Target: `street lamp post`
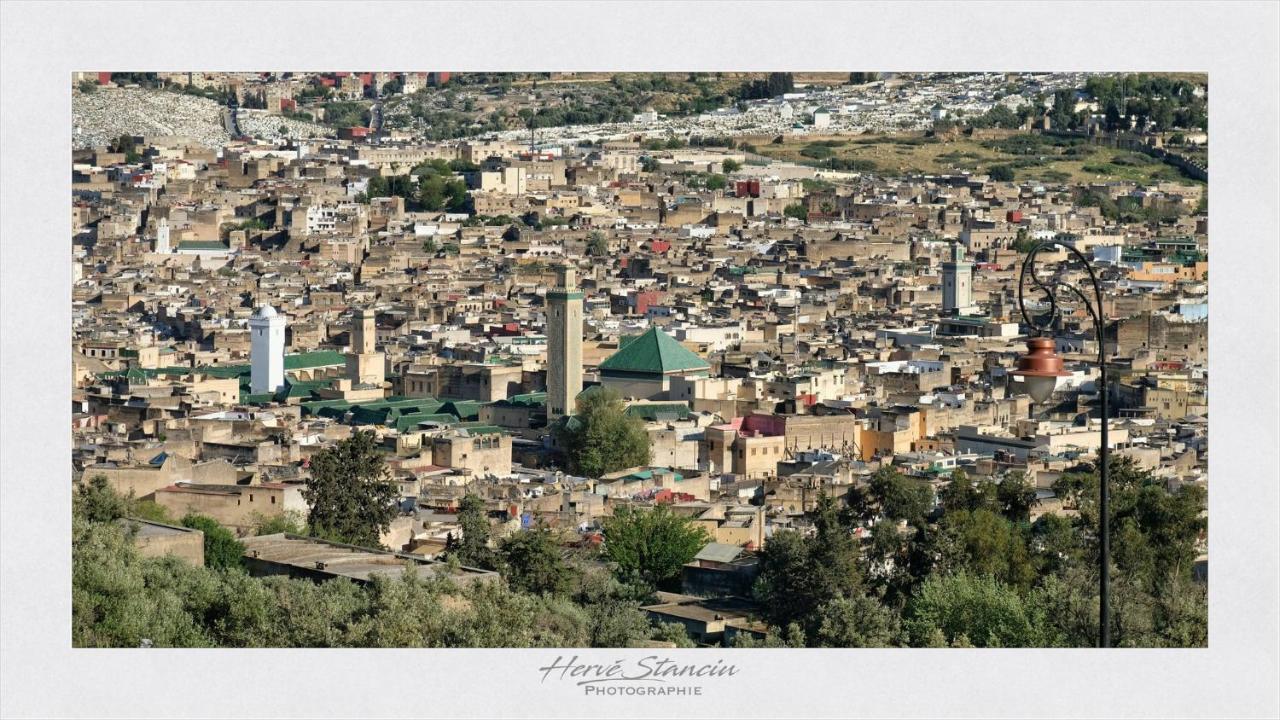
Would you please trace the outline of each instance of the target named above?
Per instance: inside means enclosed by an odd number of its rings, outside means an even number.
[[[1042,241],[1031,249],[1022,266],[1018,288],[1018,304],[1023,320],[1039,334],[1027,341],[1028,353],[1019,359],[1015,374],[1023,377],[1027,391],[1035,402],[1042,403],[1050,397],[1059,377],[1069,375],[1063,368],[1063,362],[1056,352],[1054,339],[1045,336],[1060,316],[1061,308],[1057,293],[1063,291],[1078,298],[1088,310],[1094,325],[1098,348],[1100,409],[1102,418],[1099,475],[1100,495],[1099,504],[1100,566],[1099,589],[1100,595],[1098,647],[1110,647],[1109,565],[1110,547],[1108,466],[1109,462],[1107,373],[1103,315],[1103,295],[1094,267],[1084,255],[1073,246],[1056,240]],[[1044,283],[1035,273],[1035,259],[1040,252],[1056,246],[1062,248],[1081,262],[1088,272],[1094,295],[1093,302],[1078,287],[1056,280]],[[1048,312],[1038,315],[1028,313],[1024,298],[1024,290],[1028,277],[1036,290],[1043,293],[1048,305]]]

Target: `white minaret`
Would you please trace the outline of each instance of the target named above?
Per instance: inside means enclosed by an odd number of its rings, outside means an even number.
[[[950,258],[942,263],[943,287],[943,313],[958,315],[968,314],[973,310],[972,295],[972,264],[964,259],[962,246],[954,241],[949,248]]]
[[[574,412],[577,395],[582,391],[582,354],[583,294],[576,286],[576,272],[573,266],[565,265],[557,268],[557,286],[547,291],[547,326],[548,346],[547,383],[547,419],[551,421]]]
[[[157,253],[166,254],[171,252],[170,247],[170,231],[167,220],[168,219],[160,218],[157,223],[156,229],[155,252]]]
[[[250,318],[249,323],[251,335],[251,393],[274,392],[284,384],[284,352],[286,319],[277,313],[271,305],[262,305]]]

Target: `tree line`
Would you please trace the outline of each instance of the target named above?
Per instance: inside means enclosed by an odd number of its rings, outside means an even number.
[[[540,525],[495,537],[485,499],[471,493],[461,498],[457,514],[460,531],[445,547],[446,568],[477,567],[500,572],[500,582],[459,585],[446,572],[432,577],[381,578],[364,587],[341,579],[320,583],[280,577],[252,578],[239,563],[244,551],[236,537],[209,518],[188,515],[182,523],[205,531],[207,567],[193,567],[173,558],[140,558],[126,517],[166,519],[156,505],[119,496],[98,478],[79,486],[73,507],[73,638],[76,646],[167,646],[624,647],[659,639],[690,644],[680,626],[652,625],[641,608],[659,590],[680,590],[681,568],[712,538],[697,524],[668,507],[634,508],[622,502],[602,524],[603,544],[581,543],[576,533]],[[1064,474],[1052,487],[1069,513],[1048,513],[1031,520],[1037,492],[1018,474],[976,481],[957,470],[936,494],[931,484],[886,467],[839,499],[820,494],[807,529],[777,529],[760,552],[759,576],[752,591],[769,632],[761,640],[741,639],[741,646],[884,647],[1092,647],[1097,633],[1097,474],[1087,464]],[[1198,543],[1207,529],[1204,489],[1196,484],[1172,488],[1127,458],[1112,464],[1113,643],[1122,647],[1204,646],[1207,641],[1206,587],[1191,577]],[[375,547],[395,517],[398,494],[371,433],[361,432],[313,456],[307,519],[276,518],[256,523],[255,533],[290,532]],[[590,411],[579,442],[607,445],[627,435],[613,398],[602,397]],[[586,452],[593,473],[639,459],[625,454],[601,458]]]
[[[881,469],[867,485],[853,488],[842,504],[826,496],[818,499],[813,534],[787,530],[775,532],[763,549],[756,593],[772,631],[762,644],[778,646],[1089,647],[1097,638],[1097,474],[1093,467],[1082,466],[1058,479],[1053,490],[1075,514],[1048,513],[1029,521],[1036,494],[1019,474],[975,483],[960,470],[942,487],[936,506],[929,483]],[[1197,542],[1206,530],[1204,488],[1190,484],[1174,490],[1127,458],[1111,465],[1112,515],[1112,639],[1117,647],[1203,647],[1207,642],[1206,588],[1191,577]]]
[[[366,190],[356,196],[357,202],[368,203],[371,199],[382,197],[403,197],[410,208],[415,210],[461,212],[470,213],[473,209],[473,203],[465,180],[455,177],[454,173],[477,169],[472,164],[457,160],[448,162],[438,159],[425,162],[417,166],[408,174],[403,175],[370,177]]]

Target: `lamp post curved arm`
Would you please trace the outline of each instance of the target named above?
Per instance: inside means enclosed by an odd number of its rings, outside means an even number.
[[[1100,594],[1098,647],[1110,647],[1109,570],[1110,543],[1108,466],[1109,462],[1108,421],[1108,395],[1103,296],[1097,274],[1090,260],[1078,248],[1055,239],[1040,242],[1031,249],[1022,265],[1018,286],[1018,307],[1024,321],[1040,335],[1047,334],[1061,315],[1061,303],[1057,293],[1065,292],[1075,296],[1085,305],[1093,322],[1098,349],[1099,379],[1098,383],[1101,415],[1099,479],[1099,536],[1100,540],[1099,583]],[[1038,253],[1054,247],[1060,247],[1083,264],[1088,273],[1094,296],[1092,302],[1079,287],[1056,280],[1042,281],[1034,271]],[[1036,316],[1027,311],[1024,295],[1028,277],[1033,287],[1045,295],[1049,308],[1048,313]]]

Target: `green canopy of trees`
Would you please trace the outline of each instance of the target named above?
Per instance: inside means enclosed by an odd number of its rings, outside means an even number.
[[[773,98],[794,91],[794,82],[792,72],[771,72],[762,80],[755,80],[744,83],[739,90],[738,94],[739,98],[744,100]]]
[[[206,566],[219,569],[236,568],[241,566],[245,548],[232,531],[220,524],[212,518],[198,514],[190,513],[182,518],[181,525],[202,531],[204,546],[204,559]]]
[[[475,494],[467,493],[459,504],[458,519],[462,534],[461,539],[456,541],[454,546],[450,548],[451,557],[455,557],[461,563],[468,566],[492,569],[496,563],[490,544],[490,525],[484,500]]]
[[[399,487],[390,477],[372,432],[358,431],[349,438],[313,455],[310,462],[310,475],[302,494],[310,508],[307,520],[309,530],[314,535],[340,542],[371,547],[380,547],[380,534],[389,531],[391,520],[396,516],[399,497]]]
[[[411,207],[428,211],[471,212],[472,206],[466,183],[462,178],[453,177],[452,173],[465,170],[455,170],[447,163],[438,160],[415,167],[412,174],[391,176],[374,176],[369,179],[368,187],[363,196],[363,200],[380,197],[403,197]],[[417,182],[412,178],[417,175]]]
[[[564,557],[564,550],[556,541],[552,531],[544,526],[511,534],[500,542],[497,551],[498,567],[512,588],[535,595],[551,595],[564,596],[570,592],[575,584],[578,572]]]
[[[588,393],[579,398],[576,414],[555,428],[556,439],[563,452],[570,472],[591,477],[598,477],[611,472],[646,465],[650,462],[650,441],[641,419],[627,415],[621,397],[614,391],[605,389]]]
[[[605,556],[617,565],[623,578],[639,580],[649,587],[671,589],[678,584],[681,567],[692,559],[711,540],[706,532],[687,518],[673,513],[666,505],[657,505],[651,510],[620,507],[604,522]]]
[[[1054,490],[1078,516],[1049,513],[1029,522],[1036,492],[1020,473],[974,482],[963,472],[955,472],[933,499],[925,484],[884,468],[865,485],[852,488],[841,505],[821,496],[812,517],[815,532],[776,531],[764,548],[755,593],[771,631],[769,637],[750,646],[818,646],[907,645],[923,647],[1092,647],[1097,641],[1097,476],[1093,468],[1083,466],[1062,476]],[[1196,547],[1206,530],[1204,488],[1192,484],[1173,490],[1126,458],[1112,463],[1112,641],[1117,647],[1202,647],[1207,641],[1206,586],[1191,579]]]
[[[398,578],[376,577],[365,587],[344,579],[321,582],[278,576],[255,578],[238,566],[196,567],[174,557],[141,557],[133,543],[136,526],[119,520],[136,514],[136,500],[116,494],[103,478],[81,483],[73,497],[72,570],[72,640],[75,647],[137,647],[145,642],[154,647],[639,647],[651,638],[672,638],[672,628],[653,628],[640,608],[635,590],[594,569],[581,570],[571,565],[567,581],[551,581],[544,556],[551,550],[542,536],[513,536],[505,561],[541,592],[526,592],[502,582],[458,584],[446,573],[429,578],[410,573]]]

